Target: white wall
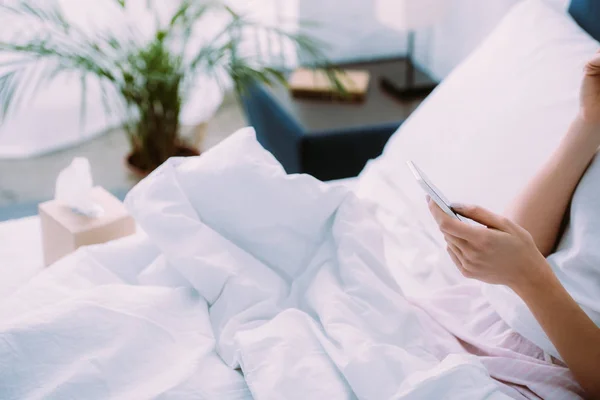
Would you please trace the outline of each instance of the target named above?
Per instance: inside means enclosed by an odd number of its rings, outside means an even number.
[[[473,50],[493,29],[506,13],[519,0],[452,0],[452,6],[448,8],[448,12],[443,22],[431,30],[431,46],[428,50],[431,56],[428,60],[426,57],[427,53],[426,48],[420,47],[423,52],[418,59],[437,77],[444,77]]]
[[[383,26],[376,20],[374,10],[374,0],[299,0],[299,17],[302,22],[315,23],[319,26],[313,29],[312,26],[308,31],[328,43],[331,47],[327,53],[331,59],[339,61],[345,60],[366,59],[374,57],[389,55],[394,55],[406,52],[405,40],[402,34]]]
[[[406,50],[405,37],[402,33],[393,31],[379,24],[374,15],[374,4],[376,0],[346,0],[342,3],[338,0],[299,0],[300,18],[319,22],[319,36],[332,45],[331,57],[336,60],[352,60],[404,54]],[[439,79],[445,76],[481,42],[513,4],[520,0],[445,0],[451,3],[447,6],[448,11],[443,20],[434,28],[417,33],[417,61]]]

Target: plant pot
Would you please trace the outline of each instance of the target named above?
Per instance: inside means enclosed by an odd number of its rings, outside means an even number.
[[[136,151],[132,151],[126,155],[124,162],[127,168],[133,176],[139,179],[142,179],[149,175],[152,171],[140,167],[136,165],[134,161],[136,157]],[[181,157],[200,156],[200,150],[188,146],[177,146],[177,150],[175,156],[177,157]]]

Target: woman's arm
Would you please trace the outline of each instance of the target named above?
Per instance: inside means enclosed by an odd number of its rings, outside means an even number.
[[[547,272],[535,283],[512,287],[513,289],[524,301],[544,330],[588,396],[593,399],[600,399],[600,329],[588,317],[571,297],[548,267],[542,269]]]
[[[505,213],[509,218],[526,229],[532,236],[540,252],[545,256],[549,255],[556,245],[562,221],[576,186],[593,157],[600,143],[600,53],[596,55],[586,66],[581,91],[581,110],[557,150]]]
[[[539,251],[532,237],[525,229],[508,219],[476,206],[465,206],[455,207],[457,212],[486,226],[476,226],[462,222],[445,214],[431,199],[429,203],[430,210],[445,237],[448,246],[447,250],[454,263],[465,277],[477,279],[490,284],[500,284],[508,286],[524,300],[588,396],[594,399],[600,399],[600,329],[589,318],[561,285],[543,256]]]
[[[579,115],[572,124],[567,134],[556,151],[505,213],[506,216],[527,230],[532,236],[539,250],[544,256],[548,256],[555,247],[565,213],[577,185],[587,167],[593,158],[600,143],[600,124],[587,121]]]
[[[434,202],[429,199],[429,207],[448,244],[447,250],[453,261],[464,276],[477,279],[490,284],[499,284],[508,286],[523,299],[569,367],[580,384],[591,398],[600,399],[600,330],[571,297],[558,280],[544,257],[554,248],[564,214],[577,184],[600,144],[600,52],[587,64],[581,92],[581,110],[555,154],[528,186],[509,214],[514,220],[494,214],[482,208],[474,206],[453,206],[457,212],[482,224],[477,226],[462,222],[445,214]]]

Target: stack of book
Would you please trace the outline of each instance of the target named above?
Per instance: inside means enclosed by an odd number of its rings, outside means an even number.
[[[349,101],[358,102],[363,101],[366,97],[369,85],[370,75],[368,71],[356,70],[336,70],[333,72],[344,89],[341,93],[332,82],[326,71],[321,69],[309,69],[301,68],[294,71],[288,80],[288,86],[293,97],[300,98],[320,98],[344,101]]]

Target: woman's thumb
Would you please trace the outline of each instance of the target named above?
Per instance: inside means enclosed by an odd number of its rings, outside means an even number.
[[[474,205],[468,205],[457,203],[455,203],[450,206],[456,213],[489,227],[501,230],[506,230],[505,218],[482,207]]]
[[[588,62],[585,69],[587,74],[590,75],[594,76],[596,75],[600,75],[600,53],[596,53],[592,59],[588,61]]]

